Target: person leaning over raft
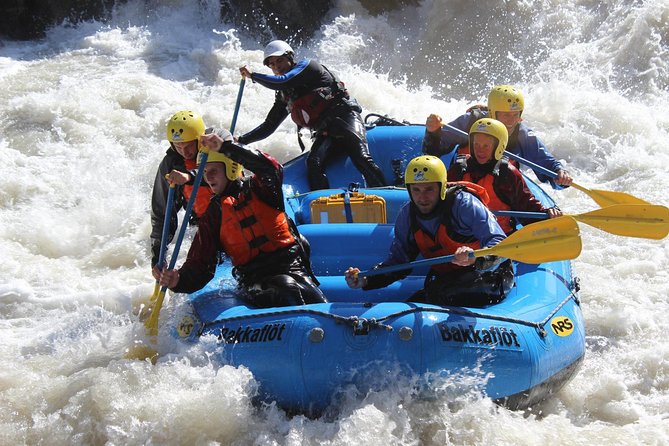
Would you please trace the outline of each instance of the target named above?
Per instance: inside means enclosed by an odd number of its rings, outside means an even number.
[[[483,118],[474,123],[469,132],[469,144],[471,155],[459,155],[446,174],[450,182],[466,181],[480,185],[485,189],[489,197],[488,208],[493,211],[506,211],[510,210],[547,213],[551,219],[563,214],[557,207],[546,209],[536,198],[528,188],[522,175],[503,155],[508,139],[507,128],[500,122],[490,118]],[[514,231],[516,226],[515,220],[507,216],[496,216],[498,222],[507,235]],[[537,220],[529,220],[521,219],[521,224],[529,224]]]
[[[159,258],[162,233],[166,209],[166,201],[168,194],[169,182],[177,184],[175,203],[170,218],[169,241],[173,238],[178,224],[177,219],[178,211],[185,206],[191,195],[195,176],[196,158],[198,151],[198,138],[212,129],[206,129],[204,121],[200,115],[190,110],[183,110],[176,113],[168,120],[166,128],[167,136],[170,146],[159,166],[155,177],[152,195],[151,210],[151,221],[152,229],[151,233],[152,269],[156,268]],[[202,216],[206,210],[212,194],[208,188],[201,188],[197,195],[193,208],[193,216],[190,223],[196,223],[198,218]]]
[[[284,41],[276,40],[269,43],[264,51],[264,64],[270,68],[275,75],[268,75],[251,72],[245,65],[239,69],[242,76],[275,91],[275,101],[264,122],[254,129],[238,138],[238,142],[246,144],[264,139],[273,133],[289,114],[298,126],[310,129],[314,139],[307,161],[309,187],[313,190],[330,188],[325,172],[327,159],[338,153],[343,153],[349,156],[354,165],[362,174],[368,187],[380,187],[386,185],[382,171],[376,164],[369,153],[364,124],[360,115],[362,110],[355,99],[350,98],[342,82],[323,65],[314,60],[304,59],[296,63],[293,49]]]
[[[210,149],[204,172],[204,176],[214,195],[207,211],[200,220],[197,232],[192,243],[185,262],[179,270],[165,270],[155,279],[175,292],[191,293],[204,287],[214,276],[220,252],[230,257],[241,294],[240,298],[257,307],[273,307],[328,302],[317,285],[313,276],[305,240],[301,237],[285,212],[282,189],[283,173],[282,166],[270,156],[264,153],[232,142],[232,135],[225,130],[226,135],[210,134],[201,137],[201,143]],[[242,164],[255,175],[242,179]]]
[[[484,117],[490,117],[503,123],[507,128],[509,139],[506,150],[527,160],[558,174],[557,178],[553,179],[540,172],[534,171],[538,179],[543,182],[549,181],[554,189],[559,189],[569,186],[573,180],[571,176],[546,148],[543,143],[532,130],[522,123],[521,115],[524,109],[524,98],[522,92],[513,86],[505,85],[494,86],[488,95],[487,106],[475,106],[453,121],[448,125],[467,133],[475,121]],[[441,156],[452,151],[456,145],[466,146],[468,143],[467,136],[455,132],[442,124],[442,119],[439,115],[431,114],[426,121],[426,131],[423,142],[423,152],[430,155]]]
[[[511,261],[495,256],[470,258],[469,253],[475,249],[494,246],[505,238],[505,234],[492,215],[477,195],[487,199],[485,192],[479,186],[462,184],[447,186],[447,172],[443,163],[438,157],[423,155],[410,161],[406,169],[405,178],[410,199],[401,209],[395,222],[394,237],[387,258],[375,268],[412,262],[420,254],[427,258],[455,254],[452,262],[432,266],[425,279],[424,288],[411,297],[410,301],[446,305],[478,307],[501,301],[514,284],[514,273]],[[366,277],[359,276],[360,269],[351,266],[344,274],[348,287],[368,290],[384,287],[407,276],[411,270]]]

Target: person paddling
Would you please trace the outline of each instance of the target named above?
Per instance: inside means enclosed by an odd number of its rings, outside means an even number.
[[[406,167],[405,178],[410,200],[401,209],[395,222],[394,237],[387,258],[374,268],[403,264],[415,260],[419,254],[426,258],[455,254],[452,262],[432,266],[425,279],[424,288],[411,297],[411,301],[436,304],[478,307],[498,302],[504,298],[514,284],[514,273],[511,261],[497,256],[486,256],[475,259],[469,257],[469,253],[477,249],[494,246],[506,237],[502,229],[480,198],[487,200],[486,193],[479,188],[456,185],[451,187],[447,186],[447,171],[442,161],[438,157],[424,155],[412,159]],[[410,270],[364,277],[359,276],[360,268],[351,267],[344,272],[348,287],[368,290],[382,288],[407,276]]]
[[[483,118],[474,123],[469,132],[469,145],[472,155],[459,155],[448,171],[448,177],[451,182],[465,181],[474,183],[483,187],[488,194],[489,199],[488,208],[493,211],[506,211],[510,210],[546,213],[551,219],[563,214],[557,206],[546,209],[536,198],[529,189],[520,171],[513,166],[503,154],[508,141],[507,128],[499,121],[489,118]],[[516,229],[515,221],[507,216],[496,216],[498,222],[507,235]],[[529,224],[537,220],[528,220],[522,219],[521,224]]]
[[[497,85],[489,93],[486,106],[474,106],[464,114],[444,126],[441,116],[431,113],[426,120],[426,130],[423,142],[423,153],[437,156],[441,156],[452,151],[456,145],[465,146],[469,143],[467,133],[474,123],[479,119],[489,117],[497,120],[503,123],[507,129],[509,137],[506,150],[557,174],[557,178],[553,179],[540,171],[535,170],[538,179],[543,182],[550,182],[554,189],[559,189],[571,185],[573,178],[560,162],[548,151],[542,141],[536,136],[534,131],[525,125],[521,116],[524,109],[524,98],[522,93],[518,88],[508,85]]]
[[[242,76],[275,91],[275,101],[264,122],[254,129],[238,137],[238,142],[246,144],[261,140],[272,134],[289,114],[299,128],[311,129],[313,142],[307,159],[308,181],[311,190],[326,189],[330,187],[325,170],[328,159],[338,154],[349,156],[354,165],[362,174],[368,187],[380,187],[385,185],[384,175],[369,153],[364,124],[360,115],[362,109],[355,99],[351,98],[343,83],[327,67],[314,60],[305,59],[295,62],[295,51],[283,40],[276,40],[269,43],[264,50],[264,64],[270,68],[274,75],[266,75],[251,71],[245,65],[239,69]]]
[[[151,222],[152,228],[150,237],[152,258],[151,263],[152,269],[156,268],[160,254],[161,239],[166,212],[169,183],[176,183],[175,200],[169,220],[168,244],[173,238],[178,225],[177,215],[180,210],[185,207],[193,191],[193,182],[195,178],[196,158],[199,147],[199,137],[214,130],[207,129],[201,115],[191,110],[182,110],[173,114],[168,121],[166,127],[166,135],[170,146],[158,167],[153,186],[151,205]],[[195,224],[207,209],[212,193],[208,188],[199,188],[194,205],[190,223]]]
[[[191,293],[204,287],[214,276],[220,253],[230,257],[241,298],[254,307],[272,307],[327,302],[311,270],[307,243],[285,213],[282,188],[283,167],[268,154],[234,143],[228,131],[201,136],[201,143],[210,149],[204,171],[204,176],[214,195],[205,214],[201,218],[185,263],[177,270],[163,270],[157,278],[162,286],[166,286],[175,292]],[[255,174],[250,177],[242,178],[242,164]]]

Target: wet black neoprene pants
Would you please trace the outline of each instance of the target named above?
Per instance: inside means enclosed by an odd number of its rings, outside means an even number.
[[[328,158],[342,153],[348,155],[355,166],[362,174],[368,187],[380,187],[386,185],[383,173],[373,160],[369,153],[364,125],[359,114],[349,108],[337,112],[336,116],[328,117],[325,129],[319,132],[312,145],[307,160],[308,179],[311,190],[324,189],[329,188],[329,183],[325,173],[325,168]]]

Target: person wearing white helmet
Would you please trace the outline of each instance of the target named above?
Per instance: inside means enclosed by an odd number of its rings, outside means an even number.
[[[242,76],[275,91],[275,101],[264,122],[254,129],[238,137],[240,143],[246,144],[264,139],[273,133],[289,114],[299,128],[309,128],[312,132],[313,141],[307,161],[309,186],[312,190],[329,188],[329,183],[325,171],[326,159],[338,152],[349,156],[354,165],[362,174],[368,187],[380,187],[386,185],[383,173],[369,154],[364,124],[360,115],[362,109],[354,99],[350,97],[343,83],[326,67],[315,60],[303,59],[296,63],[294,50],[283,40],[274,40],[267,45],[264,52],[264,64],[272,70],[273,76],[253,72],[246,66],[239,68]]]
[[[426,131],[423,143],[423,153],[440,156],[453,150],[456,145],[467,146],[468,140],[466,134],[474,122],[481,118],[488,117],[498,120],[506,126],[510,138],[506,150],[544,168],[557,173],[558,177],[553,179],[540,172],[535,171],[537,178],[543,182],[550,182],[554,189],[559,189],[569,186],[573,180],[571,176],[561,163],[548,151],[543,143],[530,128],[525,125],[521,116],[524,109],[524,98],[522,93],[518,88],[508,85],[497,85],[490,90],[487,101],[487,106],[478,105],[470,108],[467,112],[449,123],[451,127],[461,130],[465,135],[457,133],[443,124],[441,116],[431,113],[426,120]],[[511,162],[518,167],[515,161]]]
[[[521,173],[503,155],[508,142],[508,132],[506,126],[499,121],[489,118],[483,118],[474,123],[469,132],[469,144],[471,155],[459,155],[448,171],[449,182],[458,182],[463,181],[475,183],[483,187],[488,194],[489,198],[488,208],[494,211],[521,211],[547,213],[551,219],[563,214],[557,206],[547,209],[539,202],[529,189]],[[510,217],[497,215],[498,222],[507,235],[515,231],[517,221]],[[536,220],[520,219],[521,224],[530,224]]]
[[[423,155],[410,160],[406,168],[405,179],[410,199],[401,209],[395,222],[394,235],[387,258],[374,268],[408,263],[416,259],[419,254],[426,258],[455,254],[452,262],[433,265],[425,278],[424,288],[411,297],[410,301],[444,305],[480,307],[501,301],[515,284],[512,261],[496,256],[486,256],[475,259],[469,257],[469,253],[476,249],[494,246],[505,238],[505,234],[485,204],[488,198],[484,189],[476,185],[448,185],[446,168],[441,160],[435,156]],[[351,267],[344,273],[348,287],[368,290],[382,288],[409,275],[411,269],[372,276],[360,276],[359,268]]]
[[[210,149],[203,175],[214,195],[205,213],[200,219],[197,232],[190,247],[186,261],[178,270],[161,270],[156,278],[160,284],[180,293],[192,293],[203,287],[213,278],[221,253],[230,258],[240,294],[238,298],[253,306],[262,308],[327,302],[311,269],[308,246],[284,210],[284,201],[282,189],[283,171],[281,164],[269,155],[233,142],[231,133],[225,132],[205,135],[200,138],[201,143]],[[255,174],[249,177],[242,177],[242,165]]]

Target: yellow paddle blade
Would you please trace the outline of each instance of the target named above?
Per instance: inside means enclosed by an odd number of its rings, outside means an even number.
[[[124,355],[125,359],[138,360],[143,360],[150,359],[152,364],[156,365],[155,364],[158,358],[158,353],[156,349],[150,346],[143,343],[139,343],[128,350]]]
[[[618,204],[582,214],[572,216],[579,221],[611,233],[623,236],[653,239],[662,239],[669,234],[669,208],[657,205],[629,204]]]
[[[574,259],[580,254],[582,246],[577,221],[569,215],[537,222],[524,227],[511,235],[495,246],[474,251],[475,256],[495,255],[527,263],[536,264],[546,262]]]
[[[151,345],[147,345],[143,340],[139,342],[128,350],[124,356],[127,359],[145,360],[149,358],[154,365],[159,355],[155,347],[157,342],[159,315],[164,300],[166,289],[159,289],[159,292],[151,298],[153,306],[150,309],[150,316],[144,322],[145,331]]]
[[[158,332],[159,315],[164,299],[166,291],[165,289],[161,289],[158,295],[154,304],[151,309],[151,313],[148,319],[144,323],[148,335],[153,337],[157,336]]]
[[[589,189],[572,182],[571,186],[585,193],[589,196],[601,207],[605,207],[618,204],[650,204],[650,203],[626,193],[620,192]]]

